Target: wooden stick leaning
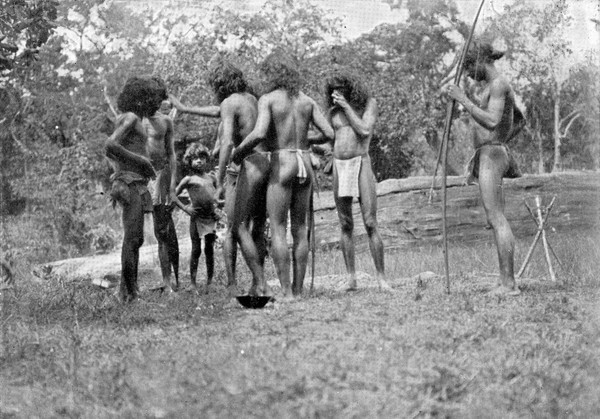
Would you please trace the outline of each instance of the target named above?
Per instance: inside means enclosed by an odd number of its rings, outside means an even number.
[[[443,247],[446,284],[446,292],[450,294],[449,264],[448,259],[446,203],[447,199],[446,193],[447,185],[447,166],[448,144],[455,105],[455,100],[453,99],[448,102],[444,133],[440,149],[442,165],[442,217],[443,239]],[[472,25],[469,35],[461,54],[461,58],[458,65],[454,81],[455,86],[459,84],[463,69],[464,60],[472,39],[476,24],[483,6],[485,0],[482,0],[480,4]],[[435,183],[435,173],[433,180]],[[437,172],[437,163],[436,165],[436,174]]]
[[[315,233],[314,207],[314,189],[315,188],[311,187],[311,192],[309,206],[309,227],[308,231],[309,237],[309,244],[311,251],[311,280],[310,289],[309,293],[312,295],[314,285],[315,269],[316,242]]]
[[[555,282],[556,280],[554,269],[553,269],[546,236],[546,232],[543,228],[541,233],[542,237],[542,241],[544,249],[545,256],[548,267],[549,273],[552,281]],[[543,219],[541,209],[541,201],[539,196],[536,196],[536,206],[538,220],[541,224]]]
[[[535,220],[538,227],[536,234],[523,263],[517,275],[517,279],[521,277],[525,270],[529,262],[535,248],[539,240],[542,235],[545,224],[548,218],[554,204],[556,196],[554,196],[547,208],[547,211],[544,217],[540,220],[526,202],[525,204],[534,220]]]

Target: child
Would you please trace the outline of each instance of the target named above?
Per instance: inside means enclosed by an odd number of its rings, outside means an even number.
[[[207,173],[208,163],[210,152],[203,144],[195,143],[188,147],[182,161],[187,168],[189,174],[182,179],[176,189],[177,196],[187,188],[191,204],[186,207],[186,212],[191,215],[190,224],[190,236],[192,243],[192,248],[190,262],[190,276],[193,287],[197,290],[196,277],[199,259],[202,251],[201,246],[201,241],[203,237],[207,270],[207,290],[213,279],[214,267],[214,243],[216,239],[216,224],[217,218],[215,209],[217,201],[216,192],[217,181],[215,175]]]

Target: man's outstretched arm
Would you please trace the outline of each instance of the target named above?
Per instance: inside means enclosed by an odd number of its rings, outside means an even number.
[[[220,117],[220,107],[215,105],[209,105],[197,107],[183,105],[173,94],[169,94],[169,100],[172,104],[179,112],[193,114],[201,116],[209,117],[213,117],[217,118]]]

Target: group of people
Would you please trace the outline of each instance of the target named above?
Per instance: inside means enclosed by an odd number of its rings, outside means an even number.
[[[384,264],[384,246],[377,228],[377,206],[376,181],[368,152],[378,114],[378,105],[358,76],[347,70],[335,70],[326,78],[324,93],[328,108],[325,113],[313,99],[302,92],[298,64],[283,52],[273,52],[260,65],[265,91],[258,99],[253,93],[242,71],[224,56],[212,63],[208,80],[219,106],[186,106],[169,94],[163,81],[156,77],[133,77],[128,80],[117,99],[121,113],[115,130],[106,143],[106,153],[115,165],[111,195],[123,208],[124,231],[120,296],[125,301],[136,299],[137,291],[139,249],[142,244],[144,213],[153,211],[155,232],[159,245],[159,257],[165,289],[176,291],[179,286],[179,251],[171,212],[174,204],[191,216],[190,233],[192,241],[190,272],[192,284],[196,285],[197,268],[203,240],[207,265],[207,284],[211,282],[214,270],[215,206],[223,200],[227,223],[223,249],[228,286],[234,290],[237,286],[235,267],[238,245],[252,275],[251,295],[270,295],[263,270],[266,256],[265,229],[268,216],[271,235],[271,254],[281,286],[282,298],[289,299],[301,295],[308,262],[311,199],[317,183],[310,154],[312,145],[333,143],[333,189],[341,230],[340,243],[348,275],[347,289],[357,289],[353,235],[352,200],[358,198],[380,289],[389,290]],[[474,163],[488,220],[495,232],[501,271],[498,290],[512,295],[518,293],[513,274],[514,239],[502,209],[502,179],[509,172],[510,156],[505,143],[513,134],[514,95],[508,83],[493,66],[497,55],[487,44],[476,44],[468,53],[465,68],[469,77],[489,83],[480,105],[475,105],[456,85],[443,90],[444,94],[458,101],[489,134],[478,144]],[[188,173],[180,182],[173,140],[173,121],[158,110],[165,99],[181,112],[220,119],[214,153],[201,144],[191,144],[183,160]],[[217,174],[211,174],[209,164],[211,154],[218,155]],[[178,195],[188,189],[190,202],[186,206]],[[292,241],[291,252],[287,240],[288,215]]]

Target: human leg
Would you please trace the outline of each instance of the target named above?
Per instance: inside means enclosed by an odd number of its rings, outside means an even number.
[[[267,194],[267,209],[270,221],[271,237],[271,251],[282,290],[284,298],[292,298],[292,290],[290,282],[290,257],[288,249],[286,233],[288,211],[290,207],[291,197],[291,190],[277,182],[270,182]]]
[[[214,244],[216,240],[216,235],[211,233],[204,236],[205,252],[205,259],[207,271],[207,289],[211,285],[214,274]]]
[[[227,286],[230,290],[236,287],[237,283],[236,276],[237,248],[237,242],[234,237],[233,232],[233,225],[235,214],[235,204],[237,185],[232,176],[228,178],[225,194],[225,208],[224,208],[227,218],[227,228],[223,244],[223,254],[227,279]]]
[[[246,158],[242,164],[238,180],[233,227],[233,235],[238,242],[245,260],[252,274],[252,284],[249,294],[254,295],[264,295],[266,291],[266,282],[264,278],[264,261],[266,254],[266,249],[264,243],[264,235],[266,197],[270,163],[269,159],[257,153]]]
[[[166,205],[162,204],[154,205],[154,210],[153,215],[155,236],[158,242],[158,251],[162,277],[165,286],[169,287],[175,292],[178,288],[178,275],[179,253],[178,242],[175,228],[170,208]],[[174,273],[174,281],[172,278],[172,273]]]
[[[352,197],[339,197],[338,192],[338,176],[334,164],[334,177],[333,181],[334,197],[341,229],[340,244],[347,272],[349,276],[347,286],[348,290],[355,290],[357,287],[355,265],[355,251],[353,239],[353,230]]]
[[[371,163],[369,158],[364,157],[359,176],[359,186],[360,196],[359,201],[364,225],[368,236],[370,253],[374,261],[380,288],[385,289],[390,289],[385,277],[384,252],[383,242],[379,233],[377,223],[377,203],[376,180],[371,167]]]
[[[123,203],[122,207],[123,211],[122,215],[122,219],[124,231],[123,243],[121,255],[121,262],[122,266],[120,288],[120,297],[123,302],[129,302],[135,299],[138,293],[138,279],[139,249],[142,245],[144,240],[143,230],[144,220],[144,216],[141,197],[138,192],[130,188],[129,198],[127,203]]]
[[[514,276],[514,249],[515,245],[512,230],[504,214],[504,202],[502,177],[508,165],[508,157],[506,152],[502,147],[494,146],[486,146],[481,149],[479,161],[479,188],[488,223],[493,228],[497,249],[500,270],[499,285],[510,291],[518,291]]]
[[[196,280],[199,261],[201,254],[201,239],[198,233],[198,230],[194,219],[191,219],[190,222],[189,232],[192,245],[190,260],[190,278],[193,286],[197,291],[197,282]]]
[[[312,191],[310,183],[301,185],[295,185],[290,208],[291,226],[291,231],[293,242],[292,252],[293,270],[293,274],[292,291],[295,296],[301,295],[303,288],[303,283],[306,272],[309,251],[307,235],[307,213]]]

